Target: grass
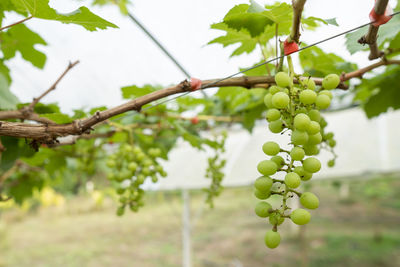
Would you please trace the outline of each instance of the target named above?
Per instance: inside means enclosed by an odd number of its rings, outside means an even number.
[[[257,201],[252,195],[252,189],[248,187],[226,189],[216,201],[214,209],[210,210],[204,203],[204,194],[199,191],[191,192],[193,266],[294,266],[400,266],[400,177],[379,177],[366,181],[343,180],[350,184],[350,197],[343,199],[339,198],[338,182],[316,181],[307,190],[314,192],[320,197],[321,207],[316,211],[312,211],[312,222],[298,231],[292,227],[291,222],[285,222],[281,228],[282,242],[278,249],[268,250],[263,243],[263,236],[270,227],[264,220],[256,217],[253,210]],[[96,208],[89,197],[82,196],[69,199],[64,207],[42,208],[27,214],[17,210],[2,212],[0,219],[0,266],[44,266],[97,266],[181,266],[181,199],[179,192],[157,193],[148,193],[146,206],[138,213],[127,213],[122,218],[115,216],[115,204],[110,200],[105,201],[101,208]]]

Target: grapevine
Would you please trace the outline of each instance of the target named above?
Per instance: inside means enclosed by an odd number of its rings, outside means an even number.
[[[272,157],[258,163],[257,169],[262,176],[257,179],[254,185],[256,198],[263,200],[256,205],[255,212],[260,218],[267,218],[272,227],[265,235],[265,245],[272,249],[279,245],[281,238],[277,227],[287,219],[298,225],[305,225],[311,220],[311,213],[305,209],[314,209],[319,207],[319,198],[311,192],[302,193],[297,190],[303,182],[310,180],[321,168],[321,163],[316,157],[319,153],[321,148],[326,147],[333,148],[336,143],[333,137],[333,133],[326,133],[327,121],[320,115],[320,110],[329,108],[332,97],[331,90],[336,88],[340,82],[340,78],[335,74],[329,74],[323,80],[321,89],[317,87],[312,79],[303,79],[298,86],[294,86],[293,80],[301,78],[294,73],[291,57],[288,55],[289,74],[279,71],[275,76],[276,86],[271,86],[265,96],[264,101],[267,107],[266,118],[269,124],[269,128],[272,133],[281,134],[287,131],[290,136],[290,150],[286,150],[280,147],[278,143],[269,140],[263,144],[262,149],[265,154]],[[295,196],[299,197],[301,205],[305,208],[301,208],[293,210],[287,205],[287,200]],[[279,195],[282,201],[280,207],[275,208],[267,201],[271,195]],[[272,178],[278,172],[286,173],[283,180]],[[329,161],[328,166],[334,166],[334,159]]]

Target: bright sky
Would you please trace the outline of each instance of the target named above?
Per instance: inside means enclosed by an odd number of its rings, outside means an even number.
[[[43,71],[22,60],[20,56],[9,62],[13,79],[12,90],[21,100],[27,102],[48,88],[65,68],[68,62],[79,59],[81,63],[74,68],[62,81],[57,89],[44,99],[44,102],[59,102],[63,110],[67,112],[77,108],[107,105],[114,106],[123,102],[120,92],[120,87],[134,84],[141,85],[146,83],[167,85],[178,83],[186,77],[175,67],[140,29],[127,18],[122,16],[116,8],[108,6],[104,8],[91,8],[95,13],[118,25],[120,29],[111,29],[94,32],[89,32],[78,26],[34,19],[25,23],[32,29],[40,34],[47,42],[48,46],[38,48],[47,54],[48,59]],[[219,31],[209,29],[210,23],[219,22],[230,8],[235,4],[249,2],[236,0],[184,0],[152,1],[136,0],[130,10],[167,48],[193,76],[203,79],[223,77],[235,72],[241,67],[249,66],[260,58],[258,54],[245,55],[230,59],[229,55],[235,48],[224,49],[219,45],[204,46],[208,41],[220,35]],[[320,17],[326,19],[336,17],[340,27],[324,26],[315,32],[304,32],[301,38],[305,43],[312,43],[340,32],[368,22],[368,15],[373,5],[374,0],[337,0],[333,1],[323,0],[307,0],[305,11],[306,15]],[[338,38],[320,46],[323,50],[337,53],[362,66],[368,64],[367,55],[362,53],[350,56],[344,49],[344,38]],[[59,12],[70,12],[86,1],[59,0],[50,2]],[[14,22],[18,18],[9,16],[3,25]],[[271,3],[274,1],[258,0],[262,4]],[[397,1],[388,1],[393,7]]]

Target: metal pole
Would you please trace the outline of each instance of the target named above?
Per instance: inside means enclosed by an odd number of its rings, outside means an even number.
[[[191,267],[191,238],[190,211],[190,199],[189,192],[186,188],[182,190],[183,203],[182,222],[183,222],[182,233],[183,238],[182,239],[183,244],[182,251],[183,259],[182,266],[185,267]]]

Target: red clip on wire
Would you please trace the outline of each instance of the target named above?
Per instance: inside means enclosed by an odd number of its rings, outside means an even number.
[[[388,22],[392,17],[390,14],[394,13],[392,9],[388,4],[387,7],[383,15],[379,15],[375,13],[375,8],[372,8],[372,9],[369,15],[370,21],[374,23],[371,24],[376,27],[378,27]],[[375,1],[376,3],[376,0]]]
[[[191,86],[191,90],[194,91],[201,89],[202,83],[203,82],[199,79],[191,77],[190,82]]]
[[[298,44],[296,42],[292,41],[293,42],[288,42],[288,40],[285,40],[284,43],[284,53],[286,56],[298,51],[299,49]]]

